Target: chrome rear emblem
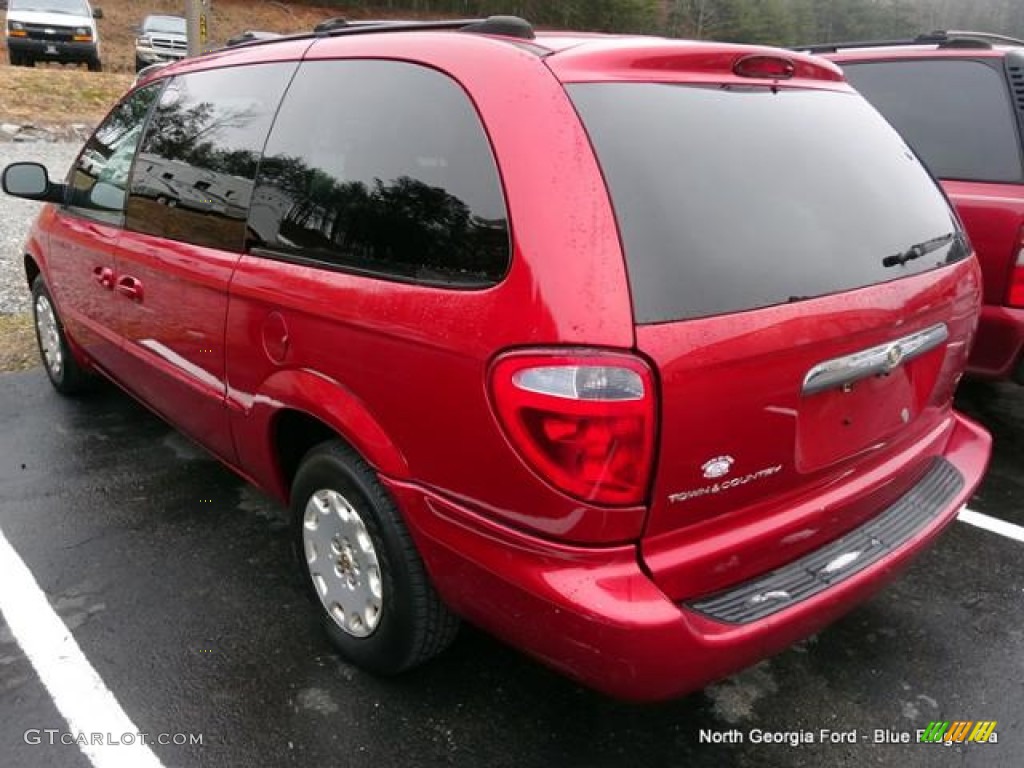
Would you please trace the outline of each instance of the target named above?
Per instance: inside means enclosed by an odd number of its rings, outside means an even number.
[[[703,476],[708,479],[716,479],[728,475],[734,462],[733,456],[719,456],[708,461],[702,465]]]
[[[804,379],[802,392],[804,396],[811,396],[833,389],[851,390],[853,384],[861,380],[890,373],[896,368],[945,344],[950,336],[948,327],[941,323],[927,329],[896,340],[844,356],[824,361],[810,369]]]

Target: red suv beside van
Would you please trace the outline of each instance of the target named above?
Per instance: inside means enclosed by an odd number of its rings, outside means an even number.
[[[464,617],[580,681],[618,696],[651,700],[694,690],[811,634],[879,589],[950,524],[983,475],[990,438],[950,405],[974,336],[982,287],[977,261],[941,191],[895,131],[822,59],[765,48],[535,31],[522,20],[503,17],[469,22],[349,25],[219,52],[159,70],[127,95],[90,139],[64,184],[50,183],[40,165],[13,164],[3,174],[7,193],[47,201],[23,256],[46,370],[58,391],[75,392],[93,371],[110,378],[250,480],[291,506],[301,568],[325,627],[346,659],[377,673],[398,673],[442,651]]]
[[[841,65],[848,80],[891,122],[941,181],[954,204],[977,252],[984,278],[983,304],[977,341],[968,364],[969,373],[983,378],[1012,379],[1024,385],[1024,139],[1024,41],[977,32],[951,31],[922,35],[914,40],[859,42],[813,46],[801,50],[816,52]]]

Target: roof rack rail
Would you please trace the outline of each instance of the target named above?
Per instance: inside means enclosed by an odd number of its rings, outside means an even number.
[[[1008,36],[985,32],[962,30],[933,31],[929,36],[944,36],[948,39],[968,39],[979,40],[994,44],[1017,45],[1024,46],[1024,40]]]
[[[939,30],[919,35],[911,39],[897,39],[824,43],[801,46],[792,46],[793,50],[810,53],[833,53],[847,49],[888,47],[918,45],[936,45],[942,48],[970,48],[987,49],[997,44],[1016,45],[1024,46],[1024,40],[996,34],[961,30]]]
[[[535,32],[531,24],[523,18],[506,15],[493,15],[481,21],[463,27],[461,31],[469,33],[486,34],[532,40],[536,38]]]
[[[312,32],[319,36],[332,36],[382,32],[433,30],[452,30],[470,33],[496,35],[529,40],[535,39],[534,29],[530,23],[521,18],[513,16],[493,16],[480,19],[431,20],[425,21],[391,20],[361,20],[349,21],[342,17],[331,18],[317,24]]]
[[[229,39],[225,43],[225,47],[233,47],[257,41],[266,41],[275,40],[283,36],[279,33],[261,30],[245,30],[245,31]]]
[[[536,36],[532,25],[522,18],[511,16],[492,16],[480,19],[436,20],[420,21],[398,20],[361,20],[349,21],[342,17],[333,17],[317,24],[312,32],[276,36],[272,33],[253,31],[247,38],[244,34],[232,39],[231,47],[249,47],[260,46],[286,40],[299,40],[314,37],[327,37],[389,32],[440,30],[450,30],[476,34],[496,35],[533,41]]]

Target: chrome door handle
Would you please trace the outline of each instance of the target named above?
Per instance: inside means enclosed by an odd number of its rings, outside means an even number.
[[[116,290],[121,294],[137,302],[141,302],[144,297],[144,292],[142,282],[133,277],[129,276],[123,276],[117,281]]]

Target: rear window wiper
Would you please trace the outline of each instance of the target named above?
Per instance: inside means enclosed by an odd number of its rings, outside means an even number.
[[[883,267],[901,266],[913,260],[918,259],[931,253],[954,241],[957,237],[956,233],[952,232],[941,236],[913,245],[905,251],[885,257],[882,261]]]

